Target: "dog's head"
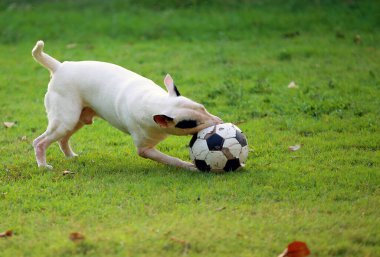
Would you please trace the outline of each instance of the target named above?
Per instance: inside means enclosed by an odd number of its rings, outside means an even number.
[[[168,134],[181,135],[185,135],[194,134],[205,128],[222,123],[221,119],[207,112],[204,106],[191,100],[191,99],[181,96],[170,75],[169,74],[164,78],[164,83],[168,91],[169,96],[166,103],[162,104],[168,107],[164,112],[153,116],[154,121],[161,127],[165,129]]]

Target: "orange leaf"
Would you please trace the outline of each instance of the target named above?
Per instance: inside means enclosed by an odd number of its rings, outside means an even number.
[[[3,237],[10,237],[14,234],[13,233],[11,230],[7,230],[7,231],[0,233],[0,238]]]
[[[175,242],[178,243],[185,245],[189,244],[187,241],[173,237],[171,237],[170,240]]]
[[[85,239],[85,236],[82,234],[78,232],[72,232],[74,233],[70,233],[69,238],[71,240],[74,242],[77,242]]]
[[[306,243],[298,241],[291,242],[281,255],[278,256],[281,257],[305,257],[309,255],[310,253],[310,251],[307,246]]]

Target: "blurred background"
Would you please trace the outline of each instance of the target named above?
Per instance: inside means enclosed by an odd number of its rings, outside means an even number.
[[[353,36],[344,34],[347,29],[358,33],[379,31],[379,1],[331,0],[315,0],[311,1],[247,0],[238,1],[228,0],[164,0],[158,1],[152,0],[134,1],[110,0],[106,1],[96,0],[64,0],[60,1],[30,0],[1,0],[0,5],[1,14],[0,25],[0,43],[7,44],[36,39],[90,42],[107,39],[134,42],[144,40],[163,39],[192,41],[190,40],[241,39],[259,41],[269,35],[274,33],[284,37],[297,37],[301,33],[325,33],[329,30],[338,37]]]

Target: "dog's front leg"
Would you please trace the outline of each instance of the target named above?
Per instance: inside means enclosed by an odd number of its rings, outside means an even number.
[[[154,148],[150,147],[139,147],[138,149],[138,153],[141,157],[150,159],[161,163],[168,164],[174,166],[191,170],[195,171],[196,169],[195,165],[189,162],[186,162],[174,157],[172,157],[161,152]]]

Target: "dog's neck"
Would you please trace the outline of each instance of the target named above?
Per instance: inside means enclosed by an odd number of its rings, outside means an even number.
[[[135,118],[140,120],[150,127],[157,127],[157,124],[153,121],[153,116],[158,114],[162,114],[174,107],[173,106],[173,102],[170,96],[164,91],[160,92],[160,91],[155,90],[151,92],[146,92],[143,96],[135,100],[139,103],[139,106],[141,106],[140,110],[134,113]]]

